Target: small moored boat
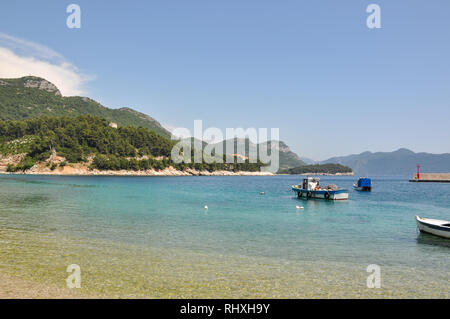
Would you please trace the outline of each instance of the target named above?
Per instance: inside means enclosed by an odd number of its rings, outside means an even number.
[[[292,190],[297,193],[299,198],[315,199],[336,200],[347,200],[349,195],[348,190],[338,188],[335,184],[328,185],[323,188],[320,185],[320,179],[308,177],[304,179],[302,185],[293,185]]]
[[[371,179],[369,178],[359,178],[357,182],[353,185],[354,189],[358,191],[371,191],[372,189]]]
[[[439,237],[448,238],[450,239],[450,221],[438,220],[434,219],[422,218],[418,216],[416,216],[416,221],[418,229],[422,232],[432,234]]]

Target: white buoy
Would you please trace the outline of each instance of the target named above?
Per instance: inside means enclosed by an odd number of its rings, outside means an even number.
[[[205,210],[208,210],[208,206],[206,204],[204,207]]]
[[[303,210],[305,208],[301,206],[297,206],[295,207],[299,210]]]

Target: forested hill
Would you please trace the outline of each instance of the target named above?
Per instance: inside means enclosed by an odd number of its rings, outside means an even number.
[[[36,160],[44,160],[48,158],[53,148],[59,155],[65,157],[68,161],[73,163],[85,161],[89,155],[94,154],[112,155],[120,157],[135,157],[141,155],[163,156],[168,157],[171,151],[173,142],[167,138],[147,129],[128,126],[112,128],[107,120],[88,115],[76,117],[47,117],[17,121],[0,121],[0,152],[4,154],[25,153],[30,157]]]
[[[330,163],[328,164],[321,164],[307,165],[299,167],[284,170],[279,173],[286,174],[347,174],[353,172],[351,168],[343,165]]]
[[[170,137],[170,133],[165,129],[156,120],[149,116],[129,108],[113,109],[108,108],[89,98],[85,97],[63,97],[56,86],[44,79],[36,77],[30,76],[17,79],[0,79],[0,120],[18,120],[48,116],[68,116],[73,117],[81,115],[90,115],[97,116],[118,124],[118,126],[133,126],[137,127],[141,126],[166,137]]]
[[[261,162],[255,163],[236,163],[202,163],[188,164],[184,163],[176,164],[171,161],[171,154],[173,146],[176,142],[154,132],[142,127],[125,126],[116,128],[110,126],[109,121],[102,118],[86,115],[75,117],[47,117],[17,121],[0,121],[0,152],[3,156],[25,154],[20,163],[8,166],[8,171],[12,172],[28,170],[36,164],[44,162],[54,164],[51,159],[55,155],[65,158],[65,163],[83,163],[99,170],[132,170],[137,171],[151,169],[161,170],[171,166],[179,170],[192,169],[213,171],[220,170],[237,172],[238,171],[248,171],[257,172],[263,166]]]
[[[36,119],[44,117],[77,117],[83,115],[89,115],[101,118],[106,120],[106,122],[116,123],[119,128],[128,126],[137,128],[142,127],[158,134],[163,137],[170,138],[170,133],[165,129],[154,119],[149,116],[129,108],[113,109],[108,108],[89,98],[85,97],[63,97],[58,89],[55,85],[44,79],[37,77],[29,76],[16,79],[0,79],[0,121],[16,121],[32,119]],[[305,164],[286,144],[280,141],[277,150],[272,142],[267,142],[267,148],[273,151],[279,151],[280,157],[280,169],[286,169],[301,166]],[[261,146],[245,142],[245,153],[240,155],[247,156],[249,148],[253,147],[257,149]],[[79,150],[73,148],[74,154],[65,153],[70,159],[78,157]],[[242,140],[236,139],[235,145],[242,143]],[[228,155],[234,155],[234,151]]]

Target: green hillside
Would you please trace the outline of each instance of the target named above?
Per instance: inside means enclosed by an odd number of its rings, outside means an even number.
[[[179,170],[192,169],[214,171],[218,170],[233,171],[260,171],[263,163],[236,163],[198,163],[194,164],[186,163],[175,163],[170,159],[173,146],[176,142],[147,129],[142,127],[124,126],[116,129],[110,126],[108,120],[88,115],[74,117],[44,117],[19,121],[0,121],[0,155],[26,154],[19,164],[8,166],[8,172],[26,171],[38,163],[46,162],[52,164],[50,160],[54,153],[65,158],[67,163],[89,163],[89,158],[93,159],[90,167],[102,170],[132,170],[137,171],[151,169],[160,170],[171,166]]]
[[[85,97],[63,97],[56,86],[44,79],[37,77],[29,76],[16,79],[0,79],[0,121],[35,119],[45,117],[76,117],[84,115],[89,115],[104,119],[109,122],[116,123],[119,127],[125,127],[129,126],[138,127],[142,127],[170,139],[170,133],[165,129],[154,119],[149,116],[129,108],[113,109],[108,108],[89,98]],[[302,166],[305,164],[296,154],[292,152],[286,144],[280,141],[277,150],[275,150],[271,142],[267,142],[267,147],[272,151],[278,151],[280,156],[280,170]],[[248,155],[250,149],[259,149],[260,145],[252,144],[248,140],[236,139],[235,144],[236,151],[231,152],[231,154],[237,153],[237,146],[243,143],[245,144],[245,154],[240,155]],[[203,142],[203,146],[207,145]]]
[[[18,120],[48,116],[69,116],[73,117],[81,115],[91,115],[100,117],[115,123],[119,126],[133,126],[137,127],[141,126],[166,137],[170,137],[170,133],[161,126],[159,122],[149,116],[129,108],[113,109],[108,108],[93,100],[85,97],[63,97],[57,87],[44,79],[30,76],[17,79],[0,79],[0,120]]]

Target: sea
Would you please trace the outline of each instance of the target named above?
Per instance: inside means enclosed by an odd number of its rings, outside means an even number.
[[[292,185],[301,183],[303,176],[131,177],[1,175],[0,180],[0,271],[11,276],[64,288],[71,273],[70,265],[79,265],[81,280],[80,292],[90,296],[128,298],[450,298],[450,240],[418,233],[414,216],[450,220],[450,183],[410,183],[407,176],[372,176],[373,192],[358,192],[352,189],[355,176],[322,176],[321,185],[332,184],[349,189],[349,200],[336,202],[310,199],[299,199],[291,189]]]

